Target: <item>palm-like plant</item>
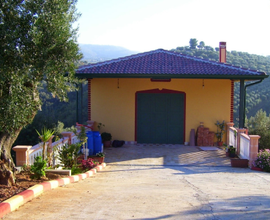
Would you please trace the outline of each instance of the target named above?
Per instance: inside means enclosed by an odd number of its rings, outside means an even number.
[[[45,156],[46,142],[48,142],[53,135],[55,131],[50,129],[47,129],[44,127],[41,132],[41,135],[36,129],[36,131],[39,136],[39,137],[43,143],[43,149],[42,156],[43,160],[45,160]]]

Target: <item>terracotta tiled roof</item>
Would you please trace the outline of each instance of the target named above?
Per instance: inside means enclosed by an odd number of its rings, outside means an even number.
[[[116,74],[119,76],[132,75],[136,77],[136,75],[152,76],[154,75],[159,76],[182,77],[194,75],[198,76],[202,75],[229,76],[262,76],[266,77],[264,72],[259,72],[255,70],[251,70],[222,63],[203,59],[161,49],[133,55],[103,62],[82,66],[76,71],[76,75],[81,77],[86,74],[96,76],[105,74],[107,78]]]

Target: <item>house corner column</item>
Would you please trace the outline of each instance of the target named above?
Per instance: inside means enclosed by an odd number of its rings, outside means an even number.
[[[260,137],[259,135],[249,135],[250,139],[250,146],[249,153],[250,151],[249,158],[249,167],[252,168],[252,165],[255,160],[256,160],[258,152],[259,147],[258,145],[258,141]]]
[[[234,123],[232,122],[228,122],[226,123],[227,127],[227,129],[226,138],[227,136],[226,140],[226,144],[229,145],[230,141],[229,139],[230,137],[229,133],[230,131],[230,127],[233,127],[234,125]]]
[[[91,120],[91,79],[88,79],[88,120]]]

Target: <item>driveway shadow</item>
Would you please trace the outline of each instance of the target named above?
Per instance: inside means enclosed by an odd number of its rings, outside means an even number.
[[[230,158],[226,157],[224,150],[206,151],[200,150],[200,148],[196,146],[173,145],[143,144],[139,144],[135,145],[125,145],[119,148],[109,148],[105,149],[105,161],[107,165],[114,166],[138,166],[145,167],[141,169],[160,169],[160,167],[169,168],[173,169],[178,170],[177,175],[181,175],[182,172],[186,174],[193,173],[203,173],[210,172],[208,173],[219,172],[254,172],[247,168],[232,168],[230,162]]]
[[[164,145],[142,144],[135,145],[125,145],[119,148],[109,148],[105,149],[106,159],[107,163],[125,164],[129,164],[160,165],[181,165],[220,166],[230,166],[230,159],[225,156],[225,152],[223,150],[209,151],[201,151],[198,147],[194,146],[174,145]]]

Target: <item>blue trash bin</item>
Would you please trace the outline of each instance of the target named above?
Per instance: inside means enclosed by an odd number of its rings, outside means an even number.
[[[94,144],[93,150],[94,148],[93,153],[93,155],[96,155],[98,153],[102,153],[103,151],[103,146],[101,136],[99,132],[97,131],[93,131],[93,146]]]
[[[88,139],[87,140],[88,154],[89,152],[88,156],[90,155],[94,155],[94,148],[93,135],[93,131],[88,131],[86,134]]]

